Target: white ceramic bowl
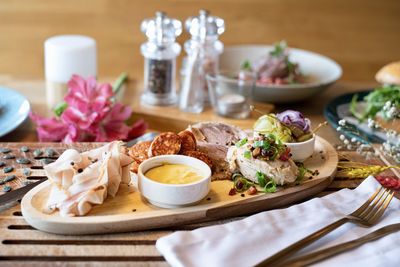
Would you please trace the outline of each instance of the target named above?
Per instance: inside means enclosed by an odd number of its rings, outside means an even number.
[[[291,143],[285,143],[291,150],[292,158],[294,161],[298,161],[302,162],[309,158],[314,152],[315,140],[316,138],[315,133],[312,138],[308,140],[303,142]]]
[[[254,91],[254,100],[272,103],[287,103],[294,102],[306,99],[326,89],[340,78],[342,74],[342,70],[339,64],[329,58],[319,54],[295,48],[290,48],[290,59],[294,62],[298,63],[300,70],[303,74],[311,77],[312,81],[308,83],[300,84],[255,86]],[[236,46],[227,46],[220,58],[220,69],[238,73],[240,67],[245,60],[252,62],[269,53],[273,48],[273,46],[265,45],[240,45]]]
[[[138,170],[138,188],[141,193],[151,204],[165,208],[174,208],[191,205],[195,204],[203,199],[210,191],[211,177],[211,170],[209,166],[202,161],[195,158],[181,155],[163,155],[150,158],[141,163]],[[148,170],[166,163],[175,164],[184,164],[196,168],[205,176],[200,180],[193,183],[185,184],[170,184],[160,183],[150,179],[144,175]]]

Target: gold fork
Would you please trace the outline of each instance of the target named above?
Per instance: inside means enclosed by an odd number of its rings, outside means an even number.
[[[277,262],[282,261],[291,255],[308,245],[336,229],[345,223],[350,222],[366,227],[369,227],[375,224],[382,216],[393,197],[394,193],[393,191],[381,187],[374,192],[374,193],[363,205],[352,213],[311,234],[291,245],[280,251],[256,265],[257,266],[272,266],[273,263],[275,267]]]

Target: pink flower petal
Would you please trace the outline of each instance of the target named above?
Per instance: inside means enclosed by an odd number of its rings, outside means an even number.
[[[130,140],[139,137],[145,133],[148,127],[148,125],[143,119],[139,119],[132,125],[130,130],[128,134],[128,139]]]
[[[57,142],[62,140],[67,133],[68,131],[68,126],[66,125],[61,121],[55,118],[45,118],[35,114],[31,112],[30,115],[29,113],[31,119],[37,124],[37,133],[40,141],[43,142]]]
[[[88,129],[92,124],[96,122],[98,115],[96,112],[94,112],[90,114],[84,114],[75,108],[71,107],[69,107],[62,113],[61,118],[61,120],[67,124],[72,124],[76,125],[81,129]]]

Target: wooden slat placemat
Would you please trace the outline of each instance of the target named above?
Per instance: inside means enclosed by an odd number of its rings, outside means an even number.
[[[123,266],[134,263],[140,266],[168,266],[164,259],[155,248],[155,243],[158,238],[178,230],[192,230],[200,227],[224,223],[243,218],[239,217],[222,220],[163,229],[117,234],[80,236],[66,236],[50,234],[36,230],[26,223],[21,213],[19,202],[14,202],[4,206],[0,206],[0,265],[25,266],[48,266],[63,265],[86,266],[90,265],[111,266]],[[340,171],[332,183],[322,192],[315,197],[321,197],[345,188],[356,188],[364,179],[351,179],[341,176]],[[350,158],[355,161],[364,160],[354,152],[342,151],[339,153],[346,158]],[[372,163],[381,163],[380,159],[373,159]]]

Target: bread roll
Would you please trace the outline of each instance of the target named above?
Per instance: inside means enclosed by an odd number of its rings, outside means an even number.
[[[400,85],[400,61],[398,61],[389,64],[380,69],[377,73],[375,77],[375,78],[379,83],[383,84],[387,84]]]

